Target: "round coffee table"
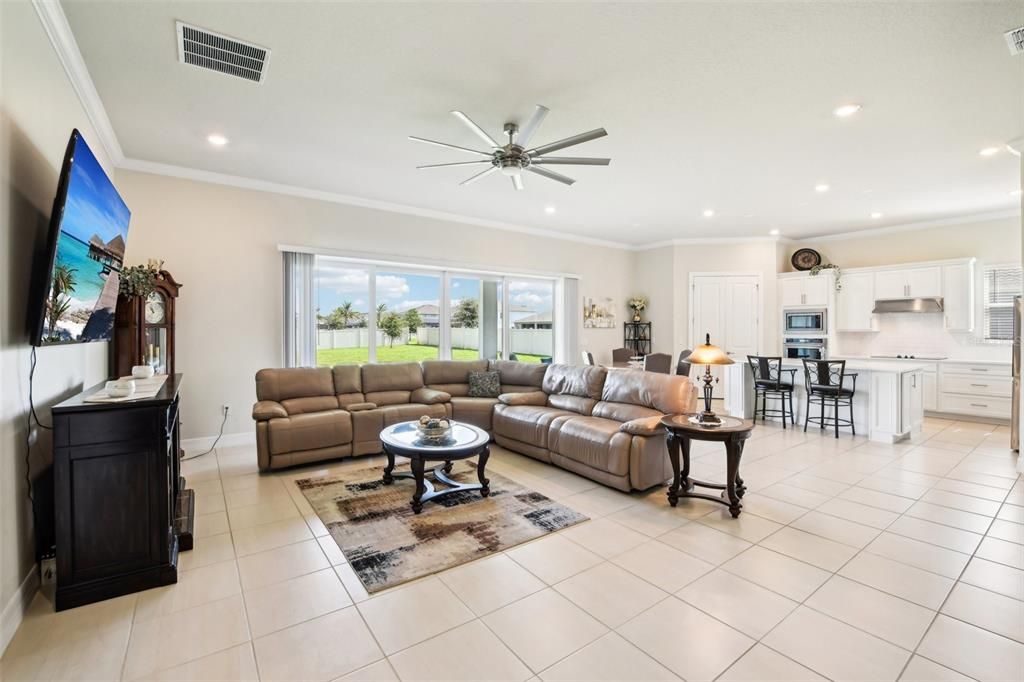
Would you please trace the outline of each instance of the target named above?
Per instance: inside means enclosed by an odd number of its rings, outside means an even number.
[[[713,427],[702,426],[689,421],[693,414],[664,416],[661,421],[667,432],[667,447],[674,475],[668,494],[670,506],[675,507],[680,497],[691,497],[713,501],[726,505],[734,518],[740,514],[742,506],[741,501],[746,489],[739,474],[739,467],[745,441],[749,438],[754,425],[752,421],[720,415],[721,425]],[[697,440],[721,442],[725,443],[727,463],[726,484],[704,482],[690,478],[690,440]],[[694,486],[725,491],[720,496],[694,492]],[[680,466],[680,449],[682,453],[682,470]]]
[[[415,514],[420,514],[425,502],[457,492],[479,490],[483,498],[490,494],[489,481],[485,476],[485,467],[489,457],[489,435],[483,430],[473,425],[453,422],[449,437],[440,442],[423,439],[420,435],[415,420],[390,425],[379,434],[388,462],[383,475],[383,483],[390,486],[396,478],[411,478],[416,482],[416,488],[410,504]],[[453,461],[466,459],[478,455],[477,470],[478,483],[460,483],[448,477],[451,472]],[[424,475],[425,463],[429,461],[442,463],[433,469],[433,478],[448,487],[438,489]],[[410,458],[411,473],[394,473],[396,455]]]

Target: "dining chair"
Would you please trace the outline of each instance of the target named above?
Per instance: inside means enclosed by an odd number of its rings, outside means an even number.
[[[634,354],[634,351],[628,348],[617,348],[612,350],[612,359],[613,363],[628,363]]]
[[[595,364],[594,358],[591,352],[587,351],[582,351],[581,355],[582,359],[584,365],[592,366],[596,365]]]
[[[692,353],[692,349],[686,349],[681,351],[679,357],[676,368],[676,374],[682,376],[689,376],[691,367],[691,363],[686,360]]]
[[[786,428],[787,416],[791,424],[795,426],[795,417],[793,405],[794,377],[797,371],[795,368],[786,368],[782,366],[782,358],[778,356],[760,356],[748,355],[747,359],[754,379],[754,415],[755,421],[758,413],[757,400],[761,399],[761,418],[763,422],[769,416],[782,418],[782,427]],[[768,399],[781,401],[781,409],[768,408]]]
[[[809,423],[819,424],[819,429],[834,428],[835,438],[839,439],[839,428],[849,426],[853,435],[856,435],[854,422],[853,403],[856,390],[857,373],[846,373],[846,360],[816,360],[803,358],[805,385],[807,397],[804,429],[805,433]],[[849,420],[838,417],[841,407],[849,407]],[[819,416],[809,417],[812,404],[821,408]],[[826,406],[832,407],[832,414],[826,417]],[[851,385],[846,383],[845,379],[852,379]]]
[[[645,356],[643,367],[644,371],[668,374],[671,372],[671,356],[666,353],[653,353]]]

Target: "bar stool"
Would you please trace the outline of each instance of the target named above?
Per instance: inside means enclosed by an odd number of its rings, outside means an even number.
[[[803,359],[807,397],[807,406],[804,429],[806,433],[808,423],[817,423],[821,429],[834,427],[835,437],[839,439],[839,428],[850,426],[852,435],[856,435],[853,414],[853,403],[856,387],[857,373],[846,373],[844,360],[821,360]],[[812,418],[809,416],[812,403],[820,406],[820,416]],[[849,420],[842,419],[838,416],[840,407],[849,407]],[[832,406],[832,415],[827,417],[825,411],[826,405]],[[851,385],[847,386],[845,380],[852,379]]]
[[[786,429],[786,418],[789,417],[791,424],[795,426],[795,419],[793,401],[794,380],[796,369],[782,367],[782,358],[769,356],[754,356],[748,355],[747,358],[753,374],[755,391],[754,410],[754,416],[756,420],[758,398],[761,398],[761,417],[764,422],[767,416],[781,416],[783,428]],[[767,409],[767,402],[768,398],[781,400],[781,409]],[[784,373],[788,375],[788,379],[783,377]]]

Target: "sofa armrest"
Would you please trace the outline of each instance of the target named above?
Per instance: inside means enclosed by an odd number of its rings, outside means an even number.
[[[252,411],[252,418],[257,421],[266,421],[275,418],[287,417],[288,414],[284,407],[278,401],[264,400],[254,404]]]
[[[372,402],[359,402],[346,405],[342,408],[350,412],[356,412],[370,410],[377,408],[377,404]]]
[[[517,405],[526,405],[543,406],[547,404],[548,395],[542,391],[532,391],[528,392],[505,393],[498,396],[498,400],[503,404],[512,406]]]
[[[664,433],[664,429],[661,424],[662,416],[654,416],[630,420],[621,424],[619,431],[638,436],[652,436]]]
[[[410,395],[410,403],[433,404],[451,402],[451,395],[446,392],[425,387],[421,387],[413,391]]]

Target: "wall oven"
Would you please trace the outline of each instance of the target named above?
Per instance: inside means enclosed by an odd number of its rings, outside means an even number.
[[[805,337],[785,337],[783,345],[783,357],[790,359],[803,359],[822,360],[827,359],[827,339],[823,338]]]
[[[822,309],[818,310],[784,310],[784,334],[827,334],[827,310]]]

